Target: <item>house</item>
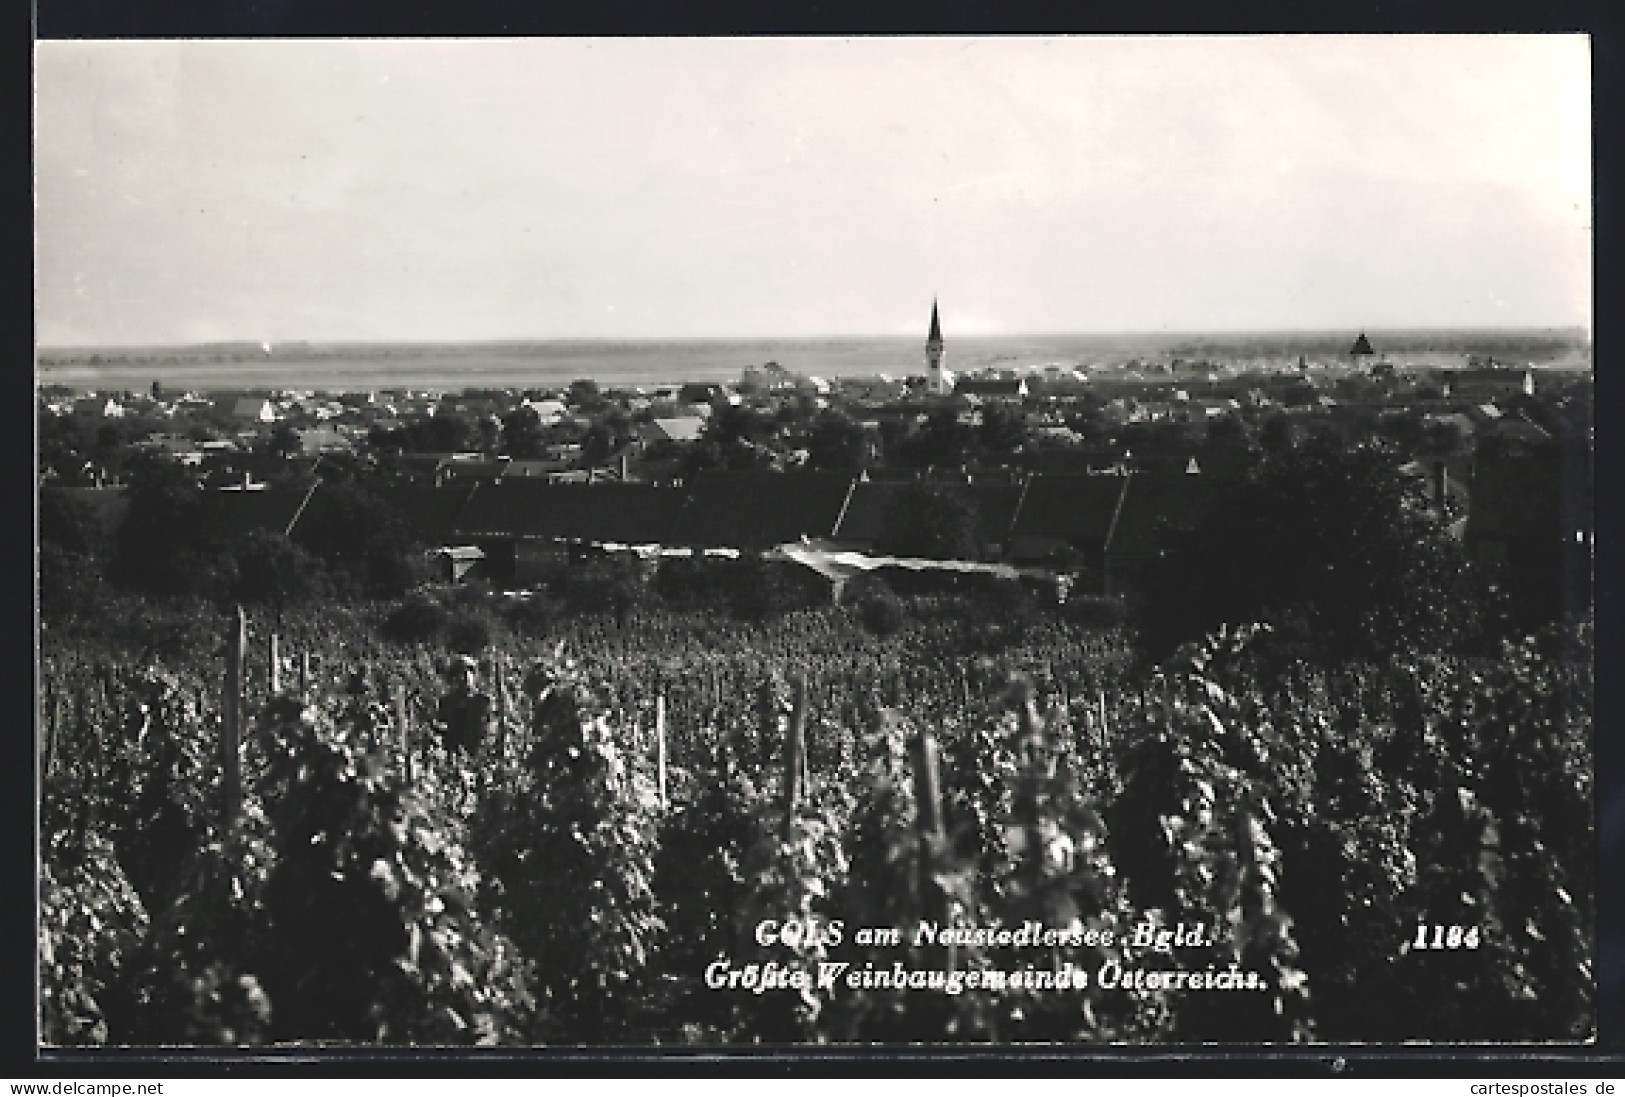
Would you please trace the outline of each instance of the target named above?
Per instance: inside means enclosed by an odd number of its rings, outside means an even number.
[[[504,467],[501,479],[518,478],[544,478],[566,470],[569,466],[569,461],[546,459],[516,459],[508,460]]]
[[[1441,380],[1446,394],[1460,400],[1478,401],[1500,397],[1533,396],[1535,391],[1534,372],[1530,369],[1492,367],[1459,369],[1443,373]]]
[[[696,441],[701,436],[707,421],[699,417],[679,417],[675,418],[655,418],[650,422],[639,426],[638,434],[646,442],[668,441],[681,443]]]
[[[569,409],[562,401],[555,399],[530,400],[523,400],[520,406],[529,408],[535,412],[542,425],[552,425],[558,423],[569,415]]]
[[[1003,378],[987,379],[961,378],[956,383],[953,391],[956,396],[968,397],[982,402],[997,401],[1021,401],[1030,393],[1026,378]]]
[[[712,383],[685,383],[676,392],[676,402],[680,404],[703,404],[708,405],[725,395],[726,391],[723,385]]]
[[[327,453],[348,453],[354,449],[350,438],[336,428],[325,427],[298,431],[298,435],[301,453],[308,455],[315,455]]]
[[[456,583],[468,578],[485,558],[485,552],[477,546],[449,546],[435,549],[430,553],[436,578],[441,582]]]
[[[243,421],[263,423],[275,422],[278,418],[276,406],[268,399],[261,397],[239,397],[232,401],[229,412],[232,417]]]

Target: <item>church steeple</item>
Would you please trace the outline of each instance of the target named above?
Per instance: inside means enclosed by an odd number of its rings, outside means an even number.
[[[946,392],[951,379],[942,368],[944,342],[941,334],[937,303],[934,298],[927,342],[925,348],[927,358],[929,390],[936,395]]]

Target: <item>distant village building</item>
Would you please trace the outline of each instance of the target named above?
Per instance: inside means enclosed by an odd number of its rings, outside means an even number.
[[[1020,401],[1028,395],[1028,386],[1026,378],[1008,379],[975,379],[965,378],[958,381],[954,389],[954,395],[970,397],[983,402]]]
[[[232,402],[230,413],[233,418],[251,422],[268,423],[276,421],[278,417],[275,405],[268,399],[256,397],[239,397]]]
[[[353,442],[346,434],[334,427],[321,427],[296,431],[299,452],[306,456],[335,453],[347,453],[353,451]]]
[[[707,420],[697,417],[656,418],[640,427],[639,433],[646,442],[668,441],[673,442],[690,442],[698,440],[706,424]]]
[[[1476,400],[1499,397],[1533,396],[1535,390],[1533,370],[1528,369],[1508,368],[1492,366],[1455,370],[1445,375],[1443,381],[1446,395],[1463,400]]]

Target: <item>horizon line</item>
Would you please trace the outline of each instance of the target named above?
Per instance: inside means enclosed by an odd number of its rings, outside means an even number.
[[[171,342],[91,343],[35,343],[36,354],[48,353],[159,350],[187,350],[238,347],[447,347],[561,343],[606,344],[738,342],[794,342],[812,340],[914,339],[915,335],[895,332],[875,333],[833,332],[791,335],[644,335],[490,336],[470,338],[295,338],[276,340],[241,338]],[[1164,338],[1270,336],[1321,336],[1381,333],[1401,335],[1476,333],[1570,333],[1593,337],[1591,325],[1581,323],[1416,326],[1418,325],[1254,328],[1070,330],[1036,330],[992,333],[980,332],[960,333],[958,339],[1159,337]]]

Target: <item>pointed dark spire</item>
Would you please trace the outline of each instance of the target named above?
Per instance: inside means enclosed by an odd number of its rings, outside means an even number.
[[[937,302],[934,297],[933,302],[929,333],[928,336],[928,344],[939,344],[943,342],[941,334],[938,313]]]
[[[1361,333],[1358,337],[1351,349],[1350,354],[1354,356],[1369,355],[1374,355],[1375,351],[1364,333]]]

